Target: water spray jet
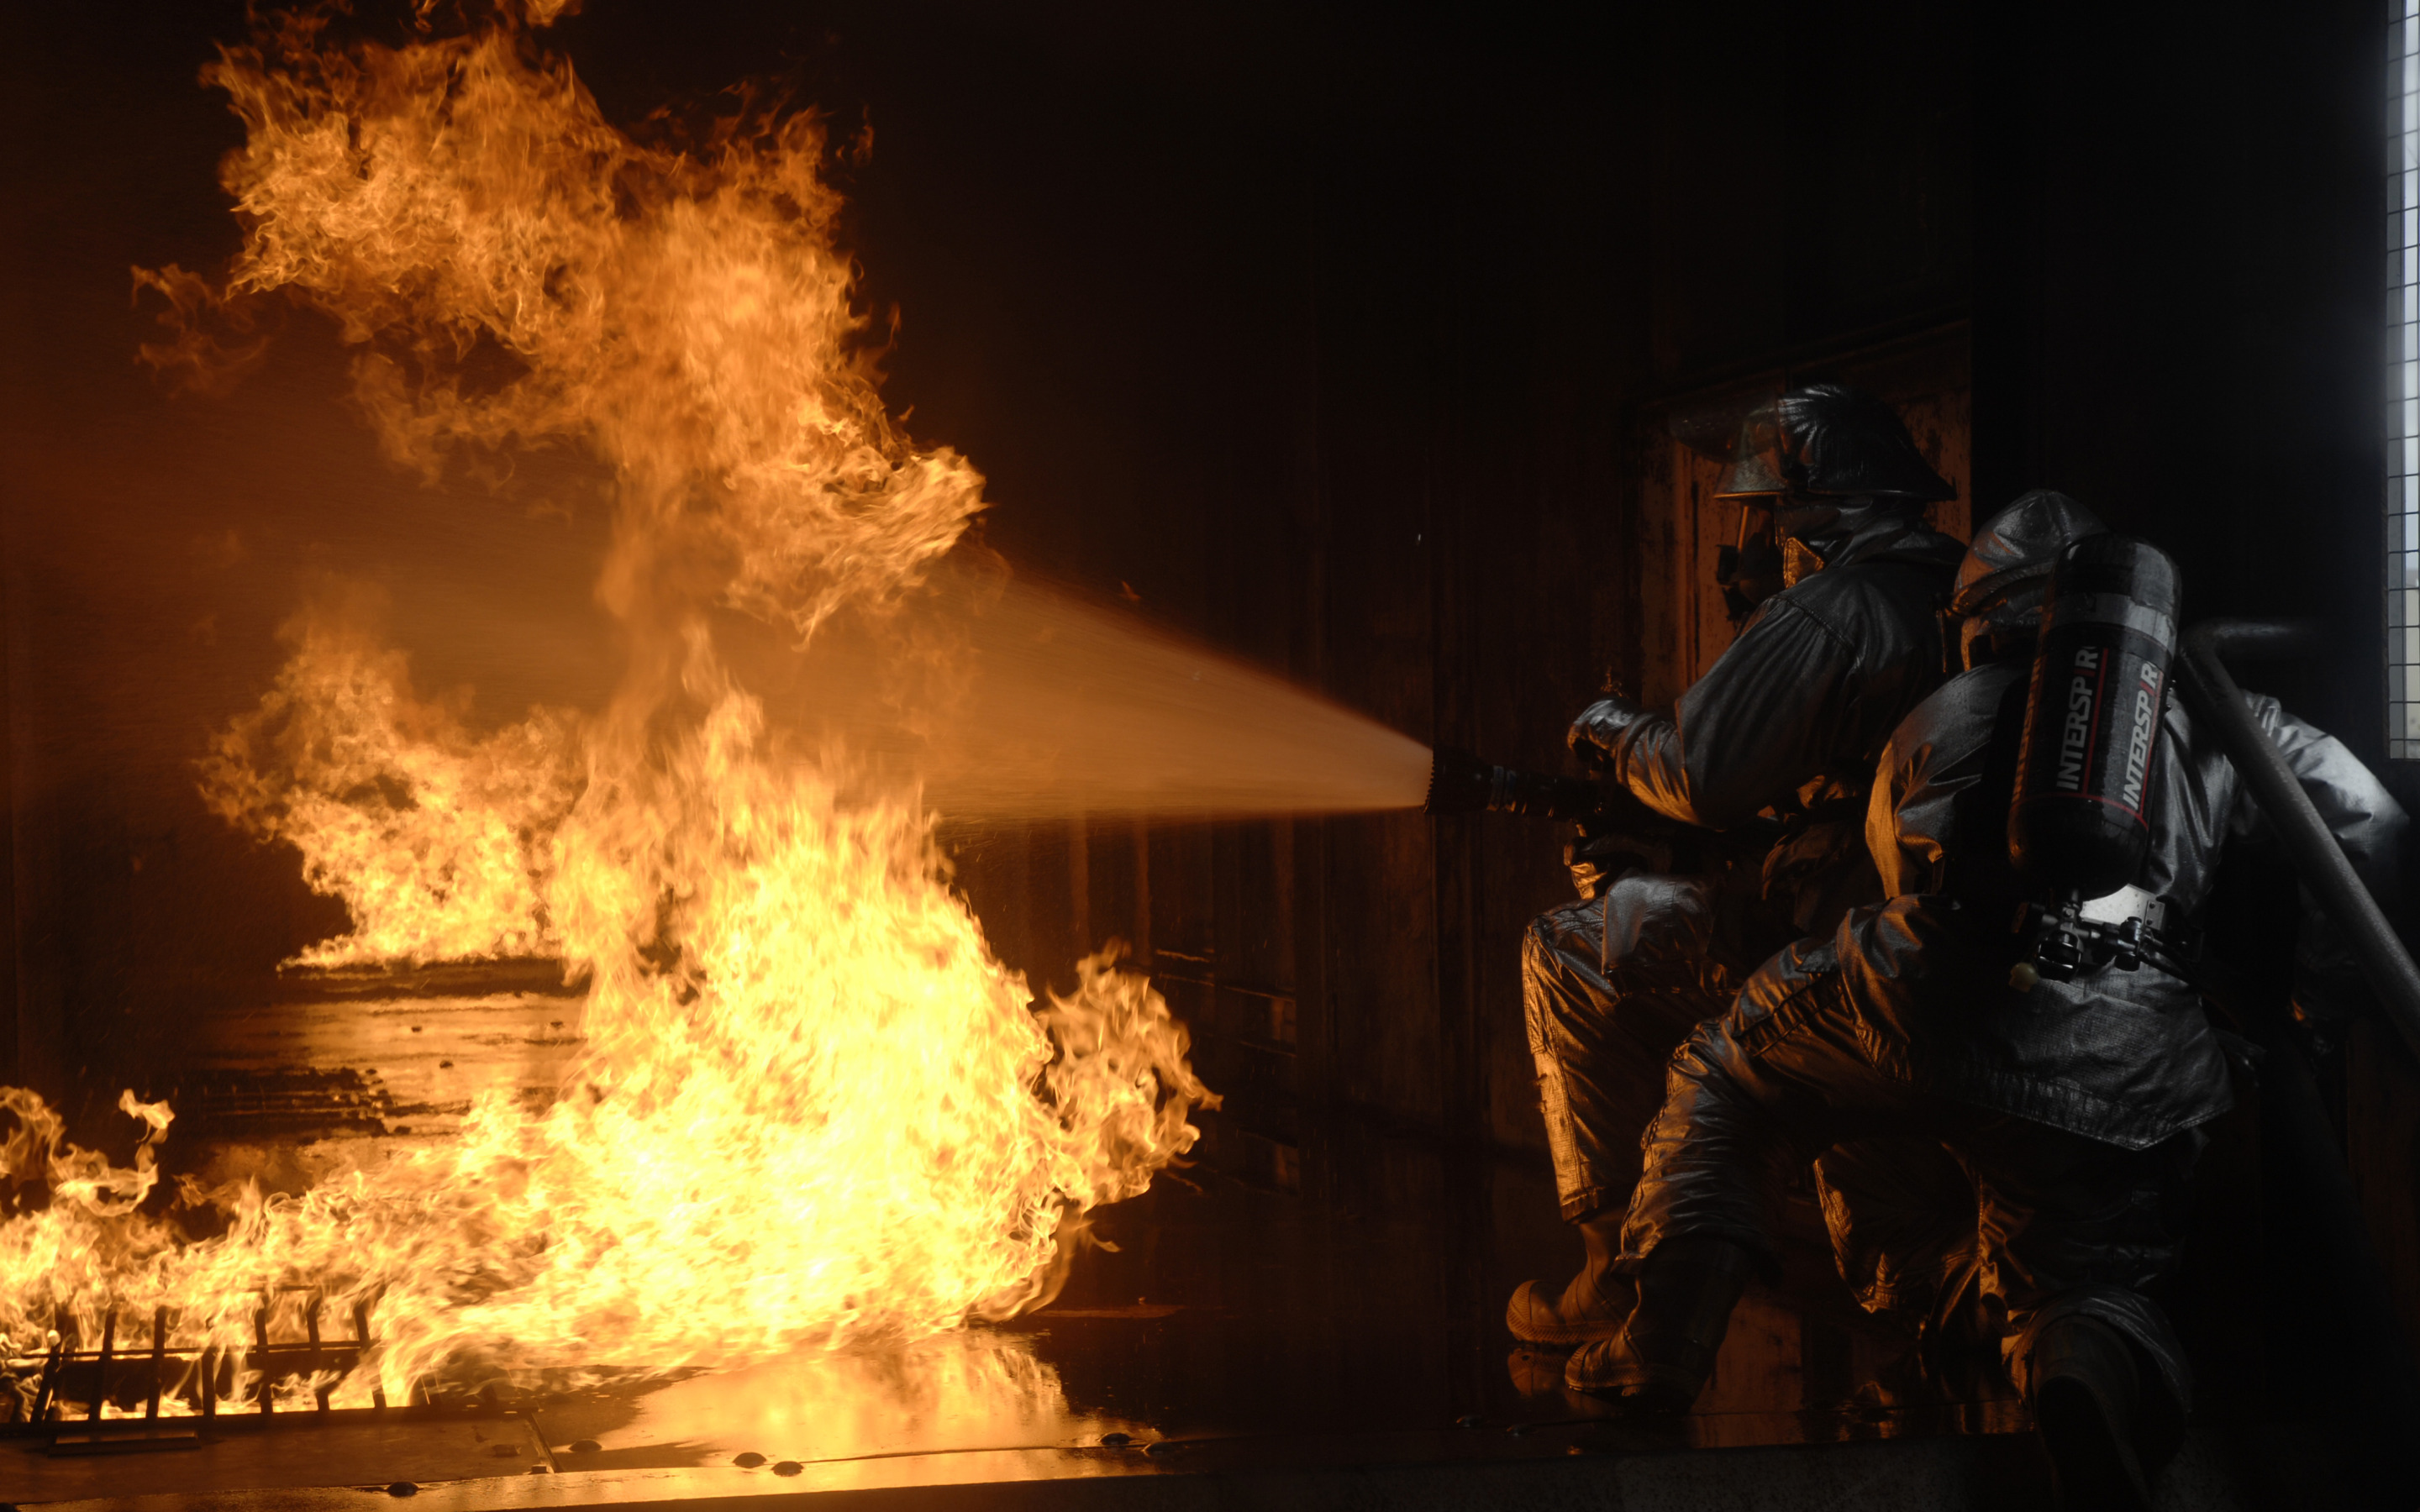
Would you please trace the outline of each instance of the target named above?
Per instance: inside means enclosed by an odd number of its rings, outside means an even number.
[[[807,648],[778,651],[780,686],[769,703],[808,749],[836,750],[921,787],[924,804],[954,824],[1003,825],[1085,815],[1208,819],[1415,810],[1420,805],[1432,757],[1424,744],[1271,672],[1069,589],[1016,577],[976,560],[936,575],[934,591],[908,609],[842,627]]]

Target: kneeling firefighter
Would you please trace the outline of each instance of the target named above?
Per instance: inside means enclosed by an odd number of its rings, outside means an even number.
[[[2178,610],[2174,569],[2151,548],[2110,534],[2073,500],[2035,493],[1978,532],[1955,603],[1970,668],[1927,699],[1893,734],[1873,791],[1866,835],[1890,901],[1854,910],[1830,937],[1795,944],[1755,972],[1726,1016],[1699,1026],[1674,1060],[1623,1230],[1620,1268],[1636,1278],[1637,1304],[1622,1331],[1571,1358],[1567,1383],[1649,1410],[1683,1411],[1698,1396],[1745,1280],[1769,1264],[1769,1171],[1849,1138],[1924,1135],[1947,1147],[1972,1184],[1969,1286],[1997,1324],[2002,1359],[2034,1411],[2071,1504],[2148,1507],[2150,1479],[2179,1441],[2191,1396],[2187,1365],[2149,1288],[2173,1266],[2200,1127],[2232,1104],[2226,1060],[2189,976],[2200,947],[2192,926],[2224,853],[2260,850],[2273,837],[2215,738],[2166,696],[2164,661]],[[2253,694],[2247,703],[2364,881],[2391,907],[2406,817],[2379,781],[2336,741]],[[2296,1011],[2306,1020],[2338,1020],[2370,1002],[2354,958],[2326,916],[2310,913],[2297,943]]]
[[[1665,1062],[1696,1024],[1720,1012],[1749,969],[1789,940],[1830,930],[1848,906],[1882,896],[1861,838],[1866,788],[1888,733],[1942,678],[1939,614],[1962,548],[1926,525],[1926,507],[1956,493],[1927,463],[1889,406],[1838,385],[1799,386],[1749,414],[1716,495],[1742,502],[1743,532],[1720,574],[1744,628],[1668,717],[1616,697],[1590,705],[1571,727],[1569,742],[1586,764],[1671,822],[1734,832],[1761,814],[1779,817],[1778,840],[1713,848],[1678,870],[1639,861],[1634,836],[1588,824],[1567,856],[1581,899],[1533,920],[1524,943],[1526,1020],[1563,1217],[1583,1232],[1586,1267],[1559,1290],[1525,1282],[1508,1305],[1509,1330],[1526,1343],[1564,1348],[1617,1331],[1629,1307],[1628,1282],[1611,1270],[1623,1207],[1639,1174],[1639,1134],[1661,1100]],[[1783,587],[1783,551],[1819,567]],[[1742,588],[1762,587],[1770,595],[1752,603]]]

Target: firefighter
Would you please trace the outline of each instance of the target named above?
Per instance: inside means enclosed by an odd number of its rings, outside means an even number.
[[[2142,946],[2050,978],[2034,971],[2011,918],[2040,890],[2010,863],[2009,814],[2044,584],[2059,550],[2102,527],[2071,499],[2036,493],[1978,532],[1954,606],[1970,668],[1926,700],[1892,735],[1873,792],[1866,834],[1889,902],[1855,909],[1830,936],[1796,943],[1757,970],[1726,1015],[1699,1026],[1674,1059],[1622,1233],[1621,1270],[1636,1277],[1637,1308],[1621,1332],[1573,1355],[1566,1383],[1648,1410],[1683,1411],[1699,1395],[1744,1282],[1770,1265],[1769,1173],[1851,1137],[1937,1138],[1965,1169],[1973,1286],[1997,1330],[2008,1373],[2033,1408],[2066,1494],[2074,1504],[2148,1507],[2150,1479],[2180,1440],[2192,1392],[2184,1357],[2147,1288],[2174,1265],[2187,1180],[2207,1122],[2231,1106],[2231,1084],[2222,1045],[2189,979],[2193,917],[2210,892],[2223,852],[2261,846],[2266,824],[2216,745],[2170,700],[2159,709],[2146,808],[2150,847],[2133,882],[2086,909]],[[2392,907],[2405,814],[2345,747],[2258,695],[2246,698],[2365,881]],[[2368,1001],[2352,956],[2324,917],[2312,916],[2298,937],[2295,1011],[2306,1024],[2337,1023]]]
[[[1634,837],[1584,829],[1566,854],[1580,899],[1534,919],[1524,941],[1525,1013],[1562,1216],[1579,1227],[1588,1256],[1582,1271],[1558,1290],[1526,1281],[1508,1304],[1508,1329],[1527,1345],[1567,1348],[1618,1330],[1631,1304],[1628,1283],[1611,1269],[1624,1204],[1638,1175],[1640,1133],[1661,1101],[1664,1065],[1693,1026],[1721,1011],[1748,971],[1789,940],[1831,929],[1848,906],[1881,896],[1861,839],[1866,788],[1889,731],[1943,676],[1939,615],[1963,548],[1927,525],[1928,506],[1955,497],[1886,404],[1835,384],[1798,386],[1749,414],[1715,493],[1743,506],[1742,540],[1717,575],[1744,625],[1734,641],[1666,716],[1615,696],[1592,704],[1570,728],[1570,744],[1585,764],[1674,821],[1734,832],[1758,815],[1779,819],[1779,840],[1683,871],[1619,871],[1637,858]]]

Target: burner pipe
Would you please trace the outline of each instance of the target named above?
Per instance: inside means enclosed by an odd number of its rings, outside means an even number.
[[[365,1301],[356,1301],[352,1308],[352,1315],[356,1344],[355,1363],[357,1369],[366,1358],[370,1343],[369,1321],[369,1304]],[[382,1411],[387,1405],[382,1384],[374,1381],[372,1387],[372,1402],[374,1408]]]
[[[265,1416],[273,1414],[273,1397],[272,1381],[269,1368],[268,1323],[271,1299],[264,1292],[262,1307],[256,1312],[254,1320],[259,1381],[257,1388],[259,1398],[259,1412]]]
[[[47,1359],[32,1421],[39,1423],[46,1420],[56,1391],[72,1334],[73,1321],[64,1307],[54,1310],[54,1333],[58,1340],[54,1345]]]
[[[167,1307],[156,1306],[154,1315],[150,1384],[146,1409],[146,1422],[157,1422],[163,1386],[165,1342],[167,1328]]]
[[[303,1369],[305,1376],[316,1374],[321,1369],[322,1360],[319,1320],[325,1296],[314,1292],[306,1313],[306,1330],[310,1348]],[[316,1389],[317,1411],[323,1414],[330,1410],[331,1386],[322,1384]]]
[[[97,1359],[94,1392],[87,1420],[97,1422],[101,1420],[103,1406],[107,1398],[107,1374],[115,1343],[116,1309],[112,1307],[105,1312],[102,1335]]]

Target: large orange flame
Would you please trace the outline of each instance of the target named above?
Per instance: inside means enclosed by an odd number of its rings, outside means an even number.
[[[481,735],[467,729],[459,702],[415,697],[405,655],[379,640],[358,603],[316,601],[285,627],[293,654],[258,707],[216,735],[202,767],[204,797],[216,813],[264,840],[287,841],[302,853],[304,876],[317,890],[343,899],[356,926],[349,935],[312,946],[290,964],[312,966],[557,954],[563,945],[547,901],[556,878],[554,837],[581,790],[583,722],[573,711],[543,707],[505,729]]]
[[[1187,1115],[1206,1100],[1164,1001],[1106,954],[1082,964],[1078,993],[1035,1013],[956,893],[916,794],[870,786],[831,751],[792,748],[717,653],[712,611],[739,609],[801,642],[844,609],[873,616],[915,592],[981,507],[981,479],[962,457],[909,443],[884,410],[809,116],[747,117],[689,152],[643,145],[613,127],[532,29],[554,6],[404,47],[338,43],[318,12],[281,21],[209,69],[249,131],[225,170],[246,242],[224,285],[172,269],[140,276],[197,317],[280,290],[330,316],[356,354],[357,396],[391,455],[435,476],[464,457],[574,441],[613,467],[614,540],[597,593],[623,625],[629,670],[601,714],[542,711],[501,733],[473,735],[457,706],[414,696],[401,656],[334,617],[298,619],[291,661],[259,708],[223,733],[205,766],[205,793],[223,815],[302,849],[312,884],[345,899],[356,928],[305,963],[553,952],[588,983],[582,1058],[551,1106],[532,1111],[499,1090],[475,1102],[458,1138],[342,1170],[298,1197],[187,1192],[225,1209],[226,1232],[197,1243],[139,1210],[168,1110],[126,1101],[151,1132],[132,1170],[69,1148],[39,1102],[13,1091],[6,1180],[49,1181],[51,1202],[0,1227],[0,1356],[39,1348],[52,1311],[177,1309],[178,1340],[242,1348],[264,1288],[309,1286],[344,1306],[374,1296],[381,1347],[340,1401],[443,1372],[735,1365],[794,1347],[926,1334],[1039,1300],[1085,1209],[1137,1194],[1196,1137]],[[200,323],[147,354],[163,368],[211,363]]]

